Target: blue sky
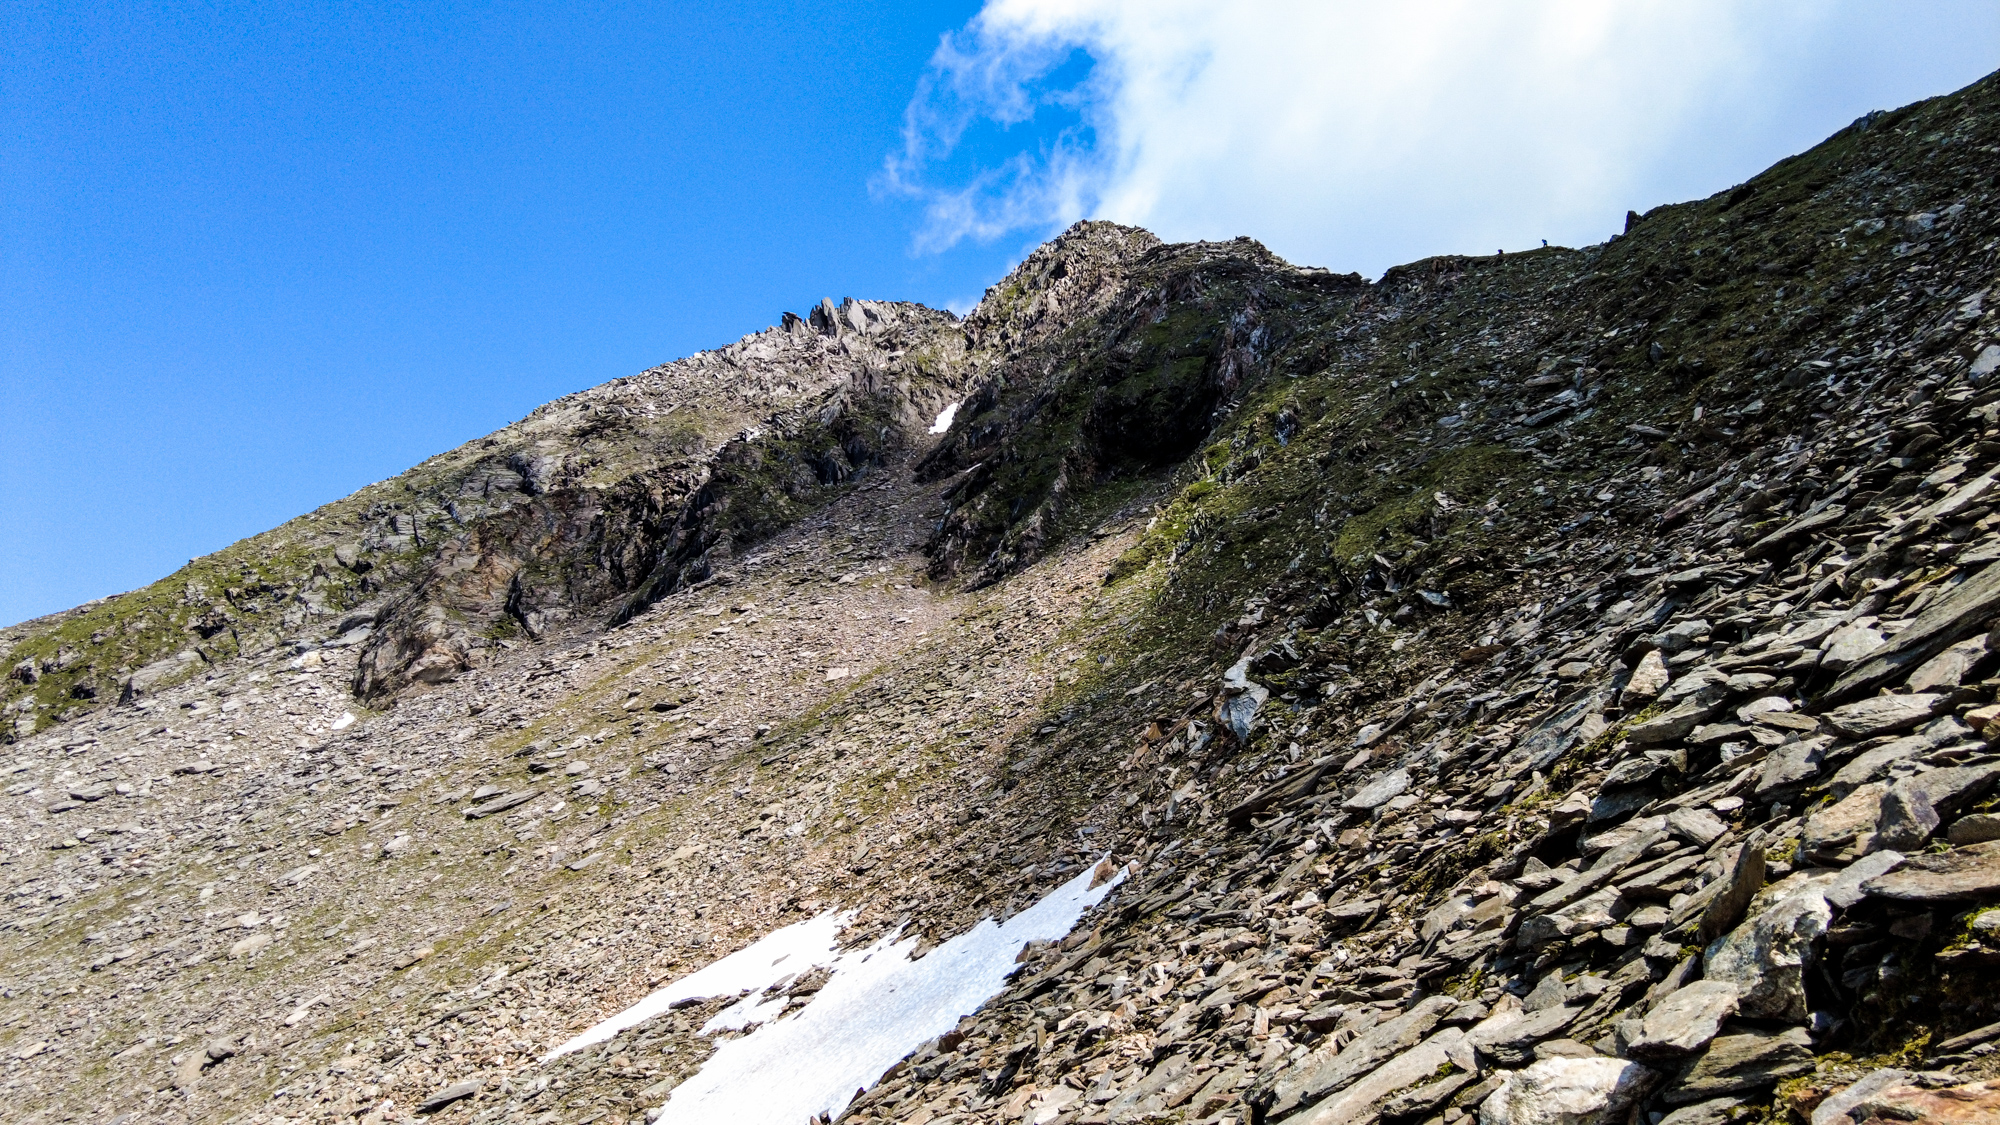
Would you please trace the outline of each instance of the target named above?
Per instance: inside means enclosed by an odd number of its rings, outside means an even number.
[[[1722,189],[1869,110],[1957,88],[2000,63],[2000,4],[1633,5],[1617,20],[1579,3],[1362,5],[1273,3],[1230,8],[1172,2],[695,5],[35,4],[0,11],[0,271],[0,623],[121,591],[501,425],[558,395],[733,339],[825,297],[876,296],[964,307],[1037,241],[1084,214],[1144,223],[1170,238],[1256,236],[1294,260],[1369,273],[1432,252],[1600,240],[1633,208]]]

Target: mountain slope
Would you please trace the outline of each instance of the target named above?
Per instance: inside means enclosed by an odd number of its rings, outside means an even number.
[[[934,943],[1021,908],[1109,854],[1130,876],[1069,940],[1023,951],[1023,972],[956,1032],[925,1044],[844,1111],[850,1121],[1543,1121],[1557,1099],[1588,1122],[1804,1116],[1838,1089],[1886,1119],[1994,1103],[1992,966],[2000,961],[1994,705],[2000,335],[1992,305],[2000,80],[1865,120],[1728,193],[1636,217],[1606,246],[1414,262],[1374,282],[1285,264],[1251,241],[1174,246],[1115,224],[1082,223],[1032,255],[962,321],[912,305],[853,302],[586,393],[135,593],[10,630],[9,925],[0,935],[0,1043],[24,1120],[401,1120],[434,1095],[440,1120],[605,1121],[641,1118],[714,1049],[695,1029],[719,1001],[666,1014],[605,1045],[541,1066],[542,1053],[665,981],[822,909],[854,910],[850,942],[904,929]]]

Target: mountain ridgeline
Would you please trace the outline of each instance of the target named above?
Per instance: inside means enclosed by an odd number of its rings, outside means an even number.
[[[829,1112],[848,1122],[1710,1125],[2000,1119],[2000,258],[2000,80],[1867,118],[1715,197],[1634,214],[1605,245],[1425,259],[1369,280],[1286,263],[1250,239],[1177,245],[1111,222],[1081,222],[1030,255],[963,318],[907,302],[831,301],[732,344],[556,400],[521,421],[136,590],[3,630],[8,921],[0,931],[0,1044],[20,1121],[650,1121],[718,1047],[704,1021],[737,996],[690,999],[605,1043],[544,1063],[548,1050],[647,993],[787,924],[838,909],[850,945],[901,932],[927,950],[1104,862],[1125,878],[1067,939],[1028,945],[1005,989]],[[772,988],[803,1007],[825,981],[807,974]]]

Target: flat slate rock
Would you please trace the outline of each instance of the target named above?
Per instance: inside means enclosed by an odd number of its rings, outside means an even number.
[[[1897,784],[1922,795],[1921,800],[1941,816],[1954,815],[1983,796],[2000,777],[2000,762],[1976,765],[1940,768],[1903,779]]]
[[[1398,769],[1384,774],[1370,782],[1343,802],[1343,808],[1354,811],[1363,811],[1375,809],[1408,790],[1411,784],[1411,776],[1408,770]]]
[[[1878,696],[1835,708],[1822,716],[1829,726],[1852,738],[1867,738],[1909,729],[1929,719],[1946,698],[1940,694],[1920,693],[1919,694]]]
[[[1508,1019],[1490,1021],[1473,1030],[1469,1037],[1475,1049],[1504,1066],[1520,1066],[1532,1060],[1535,1045],[1566,1029],[1583,1012],[1580,1007],[1560,1005]]]
[[[484,1079],[473,1079],[453,1084],[433,1094],[418,1105],[416,1110],[420,1113],[433,1113],[454,1103],[477,1094],[484,1086]]]
[[[467,809],[464,815],[469,819],[477,819],[503,812],[533,800],[540,792],[536,790],[525,790],[520,792],[504,795]]]
[[[1936,854],[1910,857],[1897,869],[1865,881],[1861,888],[1867,895],[1901,901],[1925,903],[1977,899],[2000,898],[2000,841],[1990,841]]]
[[[1815,1066],[1809,1036],[1804,1028],[1793,1027],[1775,1035],[1757,1032],[1717,1037],[1663,1098],[1668,1104],[1679,1105],[1765,1088],[1779,1081],[1812,1072]]]
[[[1884,1090],[1906,1083],[1910,1076],[1907,1071],[1893,1068],[1880,1068],[1869,1073],[1843,1090],[1837,1091],[1812,1110],[1810,1125],[1853,1125],[1854,1119],[1850,1112],[1868,1098]]]
[[[1634,1058],[1647,1061],[1660,1061],[1687,1057],[1707,1046],[1716,1036],[1724,1020],[1737,1012],[1740,990],[1730,982],[1703,980],[1685,986],[1665,997],[1644,1016],[1639,1033],[1629,1044],[1629,1054]]]
[[[2000,565],[1991,565],[1964,582],[1925,611],[1912,624],[1854,668],[1850,668],[1821,698],[1829,703],[1847,699],[1892,681],[1970,634],[1983,631],[1985,622],[2000,610]]]
[[[1660,1121],[1656,1125],[1732,1125],[1733,1116],[1731,1111],[1746,1103],[1747,1099],[1736,1097],[1723,1097],[1676,1109]]]
[[[1850,1113],[1850,1120],[1923,1122],[1927,1125],[1989,1125],[2000,1118],[2000,1082],[1986,1081],[1933,1089],[1910,1085],[1891,1086],[1862,1098]]]
[[[1744,556],[1754,559],[1773,558],[1785,554],[1792,546],[1821,529],[1836,525],[1846,514],[1846,507],[1836,504],[1817,512],[1795,519],[1757,540],[1744,549]]]
[[[1393,1057],[1423,1041],[1445,1014],[1457,1007],[1457,1002],[1448,997],[1431,997],[1402,1015],[1374,1026],[1340,1049],[1316,1051],[1276,1083],[1271,1115],[1278,1116],[1344,1088]]]

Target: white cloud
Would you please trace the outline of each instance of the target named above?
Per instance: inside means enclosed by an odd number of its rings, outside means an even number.
[[[1535,4],[1466,0],[1403,0],[1397,4],[1314,2],[1219,3],[1182,0],[993,0],[968,26],[944,39],[907,112],[904,148],[887,159],[880,186],[924,201],[919,251],[1022,232],[1038,236],[1089,215],[1143,225],[1170,239],[1256,236],[1292,260],[1369,272],[1428,254],[1596,242],[1618,229],[1625,211],[1720,189],[1813,142],[1895,92],[1905,101],[1970,81],[1988,62],[1959,75],[1903,72],[1967,67],[1961,57],[1888,69],[1857,65],[1887,37],[1929,47],[1946,17],[1971,16],[1975,35],[1993,23],[1992,10],[1976,3],[1916,15],[1898,5],[1771,0],[1753,5],[1713,0],[1556,0]]]

